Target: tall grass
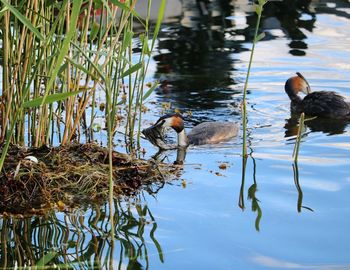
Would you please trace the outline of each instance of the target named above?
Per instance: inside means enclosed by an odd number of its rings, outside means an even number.
[[[96,92],[103,92],[105,96],[105,118],[109,159],[109,199],[110,213],[113,213],[113,143],[117,128],[122,125],[116,113],[126,107],[122,118],[126,119],[125,124],[125,132],[130,152],[134,145],[134,138],[140,138],[135,132],[135,125],[139,133],[143,102],[155,88],[153,86],[144,94],[145,77],[151,52],[154,47],[156,38],[165,9],[165,0],[161,1],[158,18],[150,48],[148,44],[150,37],[150,9],[152,1],[148,0],[148,13],[146,18],[141,18],[135,10],[136,0],[99,0],[73,0],[53,1],[39,0],[17,1],[1,0],[1,35],[3,67],[0,115],[0,143],[3,144],[0,162],[0,171],[2,169],[10,143],[37,147],[46,144],[53,144],[54,138],[59,137],[61,144],[66,144],[73,140],[80,140],[82,127],[90,136],[96,113]],[[136,62],[133,53],[133,40],[137,36],[142,43],[141,53]],[[114,239],[114,224],[113,215],[110,215],[111,238]],[[138,35],[135,34],[134,21],[138,22],[142,27]]]
[[[52,144],[59,138],[59,144],[66,144],[73,140],[81,140],[82,128],[90,135],[96,114],[97,93],[103,92],[105,96],[105,115],[108,144],[112,146],[116,129],[122,125],[116,114],[127,106],[121,118],[126,119],[124,123],[128,143],[133,146],[134,138],[139,138],[137,133],[142,115],[142,104],[154,88],[144,91],[145,78],[150,54],[153,49],[164,11],[165,0],[161,3],[158,20],[155,27],[155,33],[151,39],[149,15],[143,19],[135,10],[136,0],[115,0],[111,1],[79,0],[48,1],[42,0],[16,1],[0,0],[2,12],[1,17],[0,35],[2,46],[2,60],[3,64],[0,115],[0,141],[3,145],[0,166],[1,170],[9,143],[39,147],[44,144]],[[134,38],[140,37],[142,54],[137,59],[133,55]],[[137,35],[134,25],[135,20],[139,26]],[[149,11],[153,1],[148,0]],[[148,46],[150,38],[152,46]]]

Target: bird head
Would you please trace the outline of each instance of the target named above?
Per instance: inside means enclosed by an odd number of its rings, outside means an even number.
[[[288,79],[285,84],[285,90],[289,97],[292,99],[292,97],[297,96],[299,92],[306,94],[306,95],[311,93],[311,88],[309,84],[302,74],[298,72],[297,71],[297,76],[294,76]]]
[[[174,129],[177,133],[179,133],[184,130],[184,122],[183,118],[180,114],[176,113],[172,114],[167,114],[159,118],[155,124],[154,123],[153,127],[160,127],[165,128],[170,127]]]

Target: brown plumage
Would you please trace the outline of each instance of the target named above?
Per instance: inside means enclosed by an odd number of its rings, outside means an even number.
[[[295,76],[288,79],[285,84],[285,90],[291,100],[291,108],[293,112],[299,113],[303,112],[307,115],[338,119],[350,118],[350,104],[346,102],[344,97],[341,96],[335,92],[329,91],[324,91],[312,92],[308,83],[304,77],[299,73],[296,74],[299,76]],[[299,95],[298,95],[300,91],[306,94],[303,100]]]

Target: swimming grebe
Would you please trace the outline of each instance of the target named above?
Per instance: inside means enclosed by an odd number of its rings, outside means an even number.
[[[177,133],[178,140],[177,147],[186,147],[191,144],[193,145],[212,144],[218,143],[229,139],[236,136],[238,133],[238,127],[236,124],[228,122],[204,122],[194,127],[187,136],[184,127],[184,119],[180,114],[176,113],[174,114],[168,114],[160,117],[154,125],[142,131],[143,134],[154,144],[161,148],[165,149],[174,148],[174,147],[165,144],[163,135],[164,129],[170,127],[174,129]]]
[[[292,77],[287,80],[285,84],[285,91],[288,95],[291,101],[291,108],[293,112],[299,113],[303,112],[307,115],[339,119],[350,118],[350,105],[343,97],[336,93],[331,91],[325,91],[311,92],[310,86],[306,79],[297,71],[297,76]],[[302,92],[307,95],[302,100],[298,95],[299,92]]]

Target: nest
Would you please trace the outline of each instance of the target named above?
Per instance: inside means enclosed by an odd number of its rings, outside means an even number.
[[[41,214],[54,207],[63,208],[89,203],[105,201],[108,197],[109,191],[109,165],[108,150],[95,144],[75,144],[51,148],[45,146],[38,148],[27,149],[11,146],[6,157],[3,169],[0,174],[0,213],[23,214]],[[129,155],[113,152],[113,186],[114,196],[133,195],[143,187],[151,191],[151,187],[162,185],[165,179],[175,174],[178,169],[174,166],[163,164],[158,164],[153,160],[149,161],[137,159],[131,159]]]

